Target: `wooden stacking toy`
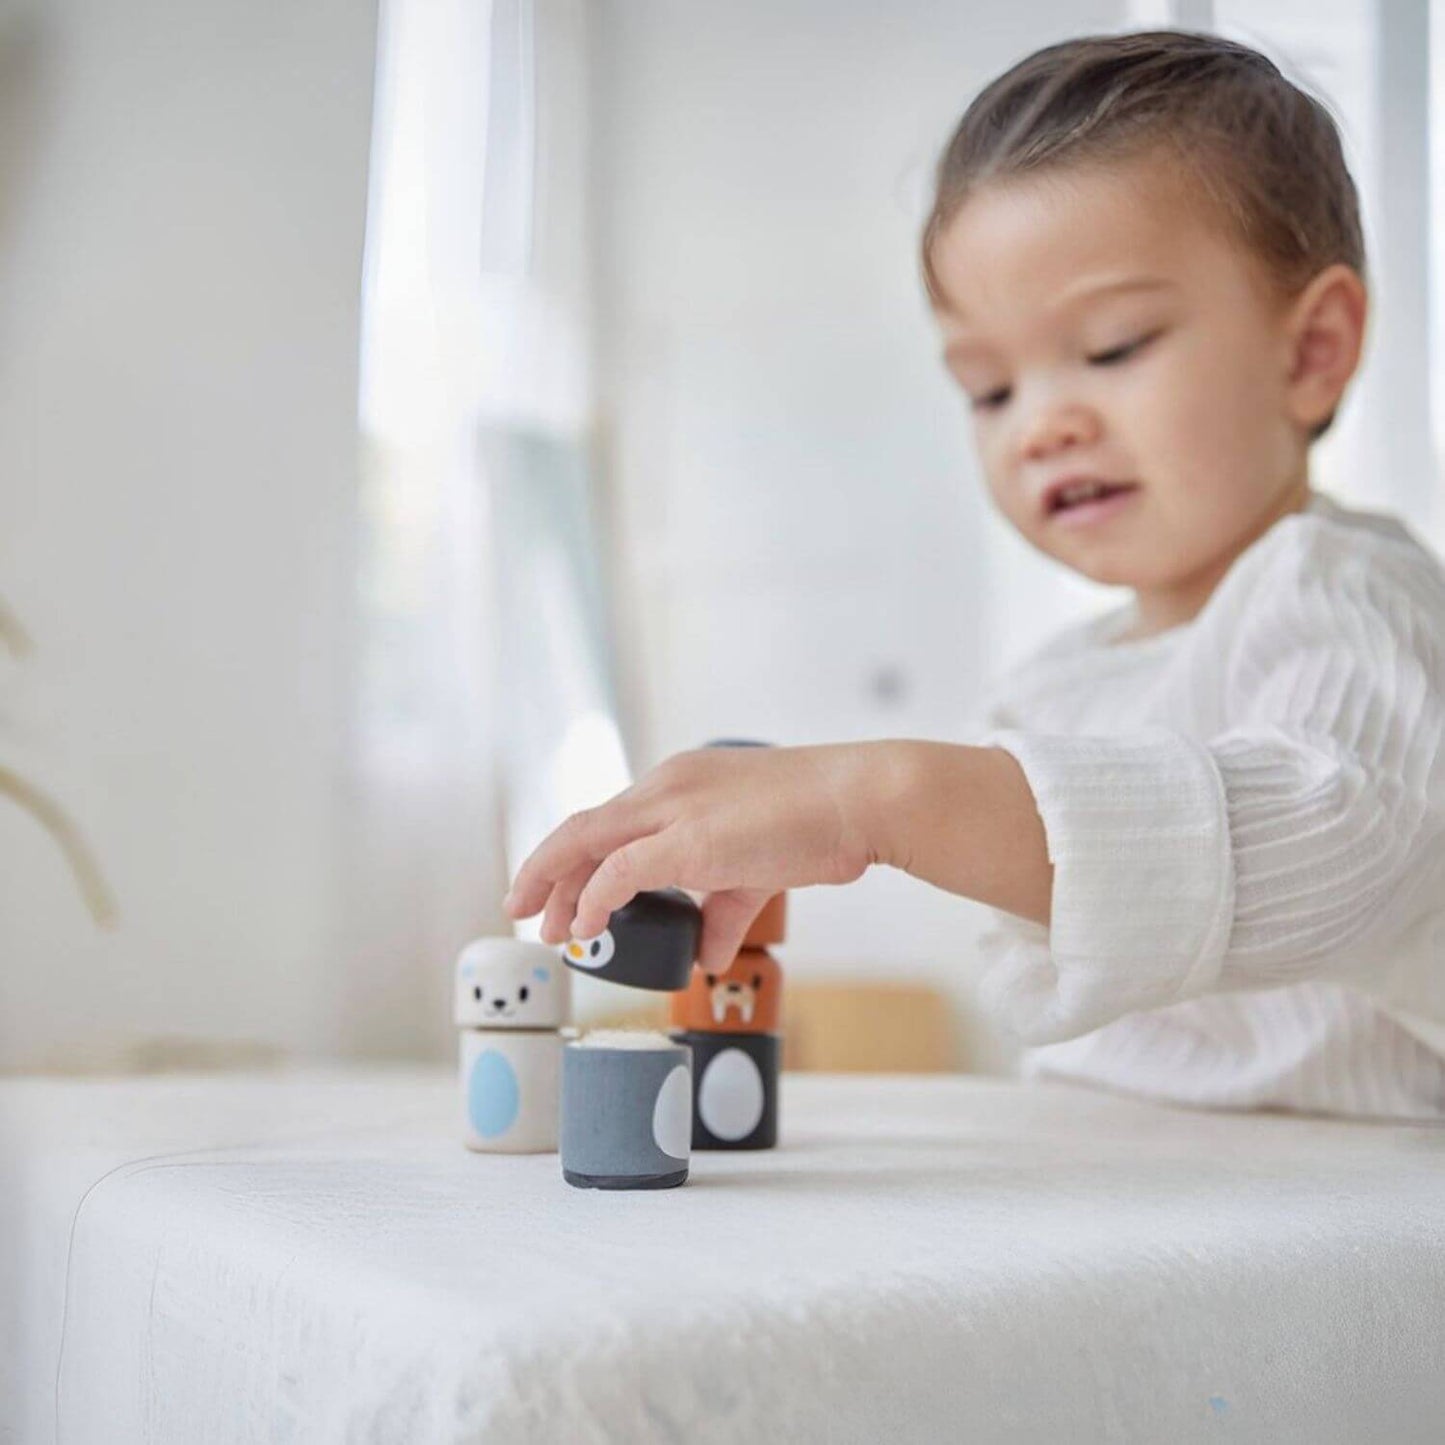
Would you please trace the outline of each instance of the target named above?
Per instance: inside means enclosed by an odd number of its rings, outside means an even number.
[[[607,1189],[662,1189],[684,1184],[688,1175],[693,1112],[690,1051],[656,1031],[597,1030],[564,1047],[560,1153],[564,1180],[577,1187]]]
[[[780,893],[769,900],[745,936],[743,946],[725,970],[718,972],[695,966],[686,989],[674,994],[670,1007],[672,1037],[690,1047],[693,1055],[694,1101],[692,1144],[698,1150],[771,1148],[777,1143],[782,970],[764,944],[784,941],[787,896]]]
[[[597,1031],[564,1049],[561,1100],[561,1150],[564,1179],[579,1187],[611,1189],[651,1189],[673,1187],[687,1181],[692,1112],[691,1055],[686,1048],[658,1032]],[[593,939],[570,939],[560,954],[570,967],[616,983],[671,992],[686,984],[701,934],[701,909],[680,889],[641,892],[610,915],[607,928]]]
[[[681,889],[639,892],[630,902],[613,912],[603,932],[589,939],[571,939],[562,947],[562,959],[573,969],[613,982],[651,990],[673,991],[686,986],[701,934],[701,910]]]
[[[755,1033],[776,1033],[780,1025],[782,969],[767,949],[744,947],[722,973],[694,967],[686,989],[675,994],[670,1005],[671,1024],[676,1028],[701,1031],[714,1030]]]
[[[723,1033],[700,1030],[676,1033],[672,1036],[692,1049],[695,1084],[692,1126],[692,1145],[697,1150],[762,1149],[777,1145],[778,1084],[781,1059],[781,1037],[774,1033]]]
[[[563,1031],[570,1012],[570,974],[559,966],[555,950],[544,945],[507,937],[477,939],[460,952],[456,970],[455,1021],[460,1030],[460,1084],[464,1142],[474,1151],[519,1153],[556,1151]]]

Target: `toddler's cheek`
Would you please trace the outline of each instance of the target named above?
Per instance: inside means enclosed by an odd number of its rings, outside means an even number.
[[[1038,544],[1042,530],[1038,518],[1029,504],[1029,499],[1021,484],[1002,479],[998,473],[991,473],[987,484],[990,502],[1003,518],[1028,539]]]

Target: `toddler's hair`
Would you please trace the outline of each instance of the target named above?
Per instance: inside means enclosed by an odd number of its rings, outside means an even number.
[[[1019,62],[988,85],[969,106],[938,162],[935,200],[921,237],[922,266],[929,297],[936,306],[943,301],[932,258],[937,239],[972,192],[986,182],[1032,171],[1133,157],[1163,146],[1190,172],[1284,295],[1294,295],[1327,265],[1342,261],[1364,276],[1365,254],[1356,188],[1346,166],[1337,127],[1323,104],[1287,80],[1269,59],[1247,46],[1214,35],[1167,30],[1084,37],[1043,48]],[[1332,416],[1315,428],[1316,438],[1328,428]]]

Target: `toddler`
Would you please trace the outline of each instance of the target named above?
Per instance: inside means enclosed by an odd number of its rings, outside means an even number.
[[[1414,1118],[1445,1113],[1445,574],[1395,519],[1349,510],[1310,488],[1309,447],[1329,427],[1359,360],[1368,305],[1357,197],[1329,114],[1254,50],[1210,35],[1158,32],[1087,38],[1039,50],[990,84],[970,106],[943,154],[922,247],[923,271],[950,372],[968,399],[991,500],[1033,546],[1091,579],[1131,589],[1128,604],[1058,635],[999,683],[972,744],[901,740],[799,748],[702,750],[670,758],[610,802],[567,819],[520,868],[506,906],[515,918],[543,912],[543,940],[593,936],[635,891],[675,884],[704,894],[703,965],[724,968],[766,897],[783,888],[850,881],[882,863],[991,906],[997,925],[984,936],[983,1001],[1030,1046],[1024,1070],[1189,1104]]]

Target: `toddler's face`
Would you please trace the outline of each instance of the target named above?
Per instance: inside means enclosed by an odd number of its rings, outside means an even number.
[[[948,367],[971,401],[981,460],[995,504],[1033,545],[1096,581],[1133,586],[1162,623],[1193,614],[1183,599],[1211,586],[1236,554],[1277,517],[1307,501],[1307,439],[1285,405],[1290,356],[1285,301],[1269,289],[1262,266],[1207,217],[1177,175],[1156,159],[1142,158],[1105,167],[996,181],[969,198],[935,244],[934,263],[943,300],[938,309]]]

